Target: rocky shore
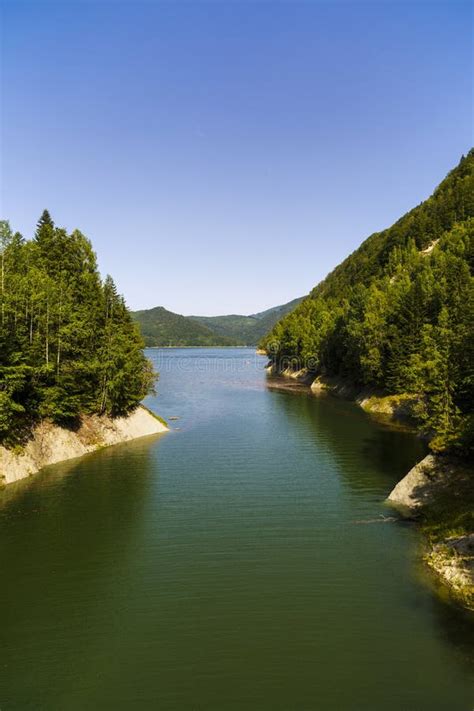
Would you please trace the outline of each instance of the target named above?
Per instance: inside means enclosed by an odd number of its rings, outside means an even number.
[[[402,517],[415,520],[424,536],[424,560],[437,577],[449,590],[453,599],[465,607],[474,610],[474,467],[467,465],[465,461],[450,457],[430,454],[415,466],[396,486],[386,500]],[[270,363],[266,369],[270,377],[269,381],[270,387],[285,387],[294,391],[296,386],[310,390],[316,395],[330,395],[354,401],[363,409],[375,417],[406,427],[412,427],[410,412],[414,401],[411,395],[388,395],[369,390],[363,390],[338,378],[318,376],[306,370],[278,369]]]
[[[104,416],[89,416],[82,418],[80,426],[74,430],[63,428],[46,421],[38,425],[29,441],[20,451],[12,450],[0,446],[0,486],[12,483],[30,476],[36,473],[45,466],[78,457],[100,448],[167,431],[168,427],[160,418],[144,407],[139,407],[128,416],[114,419]]]
[[[270,378],[275,378],[274,385],[278,387],[284,387],[284,382],[288,381],[288,387],[292,389],[295,384],[308,388],[316,395],[328,394],[337,397],[353,401],[365,411],[375,416],[379,419],[387,419],[407,426],[411,425],[411,408],[414,403],[414,398],[408,394],[394,395],[387,395],[374,389],[364,388],[337,377],[318,375],[304,368],[296,370],[290,368],[278,369],[273,363],[267,365],[266,370]]]
[[[430,454],[415,466],[396,486],[390,494],[387,500],[403,517],[417,520],[421,530],[425,535],[424,560],[449,590],[456,600],[470,609],[474,609],[474,533],[473,528],[474,506],[474,470],[461,460]]]

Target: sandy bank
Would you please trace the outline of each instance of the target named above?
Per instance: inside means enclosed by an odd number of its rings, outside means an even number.
[[[76,430],[69,430],[47,422],[41,423],[36,429],[32,438],[21,452],[17,453],[0,446],[0,485],[8,484],[33,475],[45,466],[78,457],[100,448],[167,431],[167,426],[144,407],[139,407],[130,416],[113,419],[103,416],[89,416],[82,419],[80,427]]]

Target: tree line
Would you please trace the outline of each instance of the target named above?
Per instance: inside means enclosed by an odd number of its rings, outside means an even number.
[[[155,375],[142,350],[143,344],[140,334],[110,275],[102,282],[90,241],[78,229],[69,234],[64,229],[56,227],[47,209],[40,219],[33,239],[27,241],[17,232],[12,231],[7,221],[0,221],[0,444],[13,444],[23,441],[37,422],[46,418],[63,425],[76,425],[83,414],[107,414],[113,417],[125,415],[132,411],[153,387]]]
[[[292,313],[280,321],[261,343],[275,364],[305,365],[316,373],[338,376],[361,386],[372,387],[388,394],[411,394],[413,404],[411,414],[421,431],[428,436],[435,451],[455,450],[466,455],[474,448],[474,153],[472,149],[441,184],[430,198],[405,215],[389,229],[371,236],[324,280],[311,293]]]

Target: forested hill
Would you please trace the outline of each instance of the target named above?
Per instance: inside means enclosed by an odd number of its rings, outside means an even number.
[[[34,239],[26,240],[18,233],[13,233],[8,222],[0,221],[0,444],[14,444],[27,438],[33,424],[46,417],[59,424],[75,424],[81,414],[106,413],[112,416],[125,415],[136,407],[153,386],[154,374],[142,351],[143,342],[122,297],[118,293],[110,276],[102,283],[90,242],[77,230],[70,234],[54,225],[49,213],[45,211],[39,221]]]
[[[273,326],[280,318],[295,308],[301,302],[302,297],[293,300],[283,305],[276,306],[262,312],[256,313],[248,316],[244,315],[228,315],[208,317],[204,316],[193,316],[189,317],[205,325],[217,334],[231,339],[238,344],[250,346],[256,345],[259,341]]]
[[[236,345],[235,340],[217,335],[204,325],[197,322],[190,318],[169,311],[162,307],[156,307],[151,309],[133,312],[132,316],[139,326],[146,345],[153,347],[225,346]]]
[[[229,315],[208,317],[204,316],[190,316],[186,317],[172,312],[160,307],[134,312],[132,315],[139,325],[145,341],[146,345],[162,347],[207,346],[255,346],[263,335],[285,314],[294,308],[302,299],[298,298],[287,304],[271,308],[265,311],[248,316],[244,315]]]
[[[360,385],[377,388],[387,393],[412,395],[412,414],[419,426],[431,439],[431,447],[436,450],[454,449],[464,453],[472,450],[474,438],[474,279],[474,151],[471,150],[428,199],[405,215],[390,228],[372,235],[322,282],[310,294],[292,313],[282,319],[261,342],[277,366],[289,363],[295,368],[305,366],[316,373],[338,376]]]

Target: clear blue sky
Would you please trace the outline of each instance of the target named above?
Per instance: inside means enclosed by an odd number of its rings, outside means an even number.
[[[55,2],[2,0],[2,156],[1,214],[26,236],[31,236],[39,213],[47,206],[58,225],[82,230],[93,242],[103,274],[110,272],[133,309],[160,305],[185,314],[252,313],[306,293],[371,232],[384,228],[425,197],[473,144],[472,4],[467,2],[190,2]]]

